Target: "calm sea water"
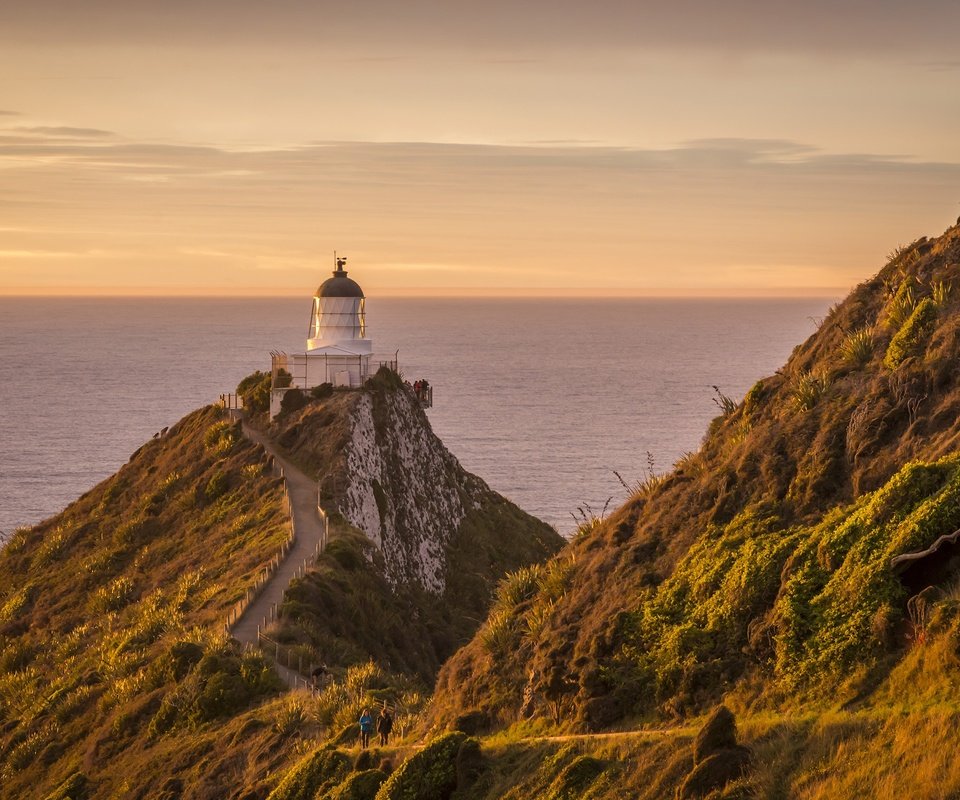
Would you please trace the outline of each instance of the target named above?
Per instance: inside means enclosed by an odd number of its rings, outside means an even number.
[[[716,414],[712,384],[738,400],[754,381],[778,368],[824,313],[831,300],[523,299],[431,299],[369,298],[368,327],[377,353],[399,349],[401,369],[410,381],[424,376],[435,386],[435,406],[429,413],[434,429],[465,466],[525,509],[567,532],[574,527],[571,514],[585,502],[598,511],[611,496],[617,504],[625,494],[612,471],[631,481],[645,473],[649,450],[658,470],[666,469],[685,451],[697,448],[709,420]],[[234,387],[248,372],[269,368],[269,350],[303,351],[311,299],[204,299],[0,298],[0,532],[41,521],[113,472],[153,433]]]

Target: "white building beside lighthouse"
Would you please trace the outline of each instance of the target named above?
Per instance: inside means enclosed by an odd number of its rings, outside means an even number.
[[[384,365],[397,369],[396,354],[386,358],[374,358],[371,340],[367,337],[365,299],[363,291],[357,282],[349,278],[345,268],[346,258],[336,258],[333,275],[321,284],[314,295],[306,344],[306,350],[303,354],[272,353],[272,367],[271,416],[278,414],[283,396],[288,389],[295,387],[307,391],[326,382],[336,387],[358,387]],[[288,380],[282,372],[289,374]]]

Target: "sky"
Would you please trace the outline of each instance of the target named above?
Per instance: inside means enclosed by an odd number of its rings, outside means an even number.
[[[954,1],[712,2],[437,1],[169,0],[36,0],[0,5],[0,294],[295,294],[313,291],[339,250],[368,294],[463,294],[836,295],[873,274],[897,245],[940,232],[960,216],[960,5]]]

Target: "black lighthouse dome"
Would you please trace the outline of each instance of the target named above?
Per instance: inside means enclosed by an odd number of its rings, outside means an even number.
[[[363,290],[355,281],[347,277],[347,272],[344,268],[346,259],[339,257],[336,261],[336,269],[328,279],[321,284],[316,293],[316,297],[323,298],[333,297],[364,298]]]

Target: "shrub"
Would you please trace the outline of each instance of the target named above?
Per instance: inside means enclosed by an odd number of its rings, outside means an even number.
[[[678,800],[692,800],[713,796],[715,792],[744,775],[750,763],[750,751],[740,746],[717,751],[696,765],[684,781],[677,794]]]
[[[286,414],[292,413],[301,409],[308,404],[307,397],[301,389],[295,387],[287,390],[283,395],[281,402],[281,413]]]
[[[491,724],[489,716],[484,712],[480,710],[472,710],[458,716],[453,722],[451,726],[452,730],[459,731],[470,736],[474,736],[489,729]]]
[[[868,328],[864,327],[851,332],[846,337],[841,345],[841,355],[844,362],[853,368],[860,368],[869,362],[872,357],[874,344],[872,331]]]
[[[203,657],[203,649],[199,644],[189,641],[178,641],[173,644],[165,655],[157,660],[156,670],[167,679],[180,682]]]
[[[555,558],[546,563],[540,571],[537,583],[541,596],[549,602],[557,601],[565,595],[574,570],[574,562],[572,558]]]
[[[341,782],[350,768],[350,761],[346,755],[336,749],[319,749],[300,760],[286,775],[269,795],[267,800],[311,800],[315,797],[320,797]]]
[[[269,409],[271,384],[272,379],[270,373],[257,371],[246,377],[238,384],[236,393],[243,398],[244,408],[252,413],[260,413],[265,412]],[[282,385],[289,385],[289,380],[288,382]],[[282,375],[287,375],[282,370]]]
[[[117,526],[112,533],[112,541],[119,548],[125,548],[136,543],[147,528],[147,522],[144,516],[139,515]],[[109,553],[93,554],[88,564],[92,567],[91,572],[95,573],[99,571],[99,567],[107,567],[112,559]]]
[[[38,568],[43,567],[57,560],[66,547],[67,541],[66,534],[59,525],[55,530],[47,533],[44,537],[33,561],[33,565]]]
[[[916,307],[910,316],[891,340],[883,363],[890,369],[895,369],[922,345],[934,327],[937,311],[934,301],[929,298],[925,298]]]
[[[233,423],[227,420],[223,420],[213,424],[206,431],[204,435],[204,444],[207,449],[217,453],[222,453],[229,449],[237,439],[237,426]],[[180,474],[174,473],[178,479]]]
[[[515,620],[511,611],[501,609],[490,614],[486,622],[478,633],[481,643],[488,652],[495,656],[501,656],[511,652],[516,642],[516,635]]]
[[[33,731],[9,750],[3,772],[3,777],[8,778],[13,774],[25,768],[35,760],[50,741],[56,737],[57,729],[56,724],[49,724],[44,727]]]
[[[252,700],[276,691],[280,680],[266,666],[261,657],[255,654],[248,654],[238,657],[226,648],[219,648],[205,654],[193,669],[188,668],[196,656],[195,650],[185,654],[183,669],[189,670],[178,688],[165,696],[149,727],[151,735],[160,735],[178,726],[185,727],[194,726],[236,713],[246,707]]]
[[[0,606],[0,623],[6,623],[15,620],[27,606],[31,598],[31,587],[28,585],[18,591],[13,593],[6,598]]]
[[[561,772],[551,786],[548,796],[548,800],[578,800],[583,797],[589,788],[605,770],[605,766],[603,762],[591,756],[581,755],[569,763]]]
[[[737,735],[735,719],[731,711],[724,705],[720,705],[713,711],[699,731],[694,742],[693,758],[695,765],[717,751],[737,746]]]
[[[213,502],[225,494],[229,487],[228,476],[223,471],[217,471],[208,481],[204,489],[204,496],[208,502]]]
[[[326,800],[374,800],[381,786],[387,779],[387,773],[379,769],[366,769],[352,774],[335,790],[326,796]]]
[[[0,642],[3,646],[0,650],[0,673],[14,672],[25,669],[38,653],[37,647],[23,638],[11,638],[5,641],[0,637]]]
[[[718,386],[713,385],[714,394],[713,401],[721,411],[723,417],[731,416],[736,410],[737,404],[733,399],[723,393]]]
[[[0,548],[5,553],[9,555],[16,555],[22,553],[25,549],[30,533],[30,528],[22,526],[15,529],[12,533],[5,537],[0,533]]]
[[[386,366],[381,366],[373,377],[369,378],[366,383],[367,388],[373,390],[397,390],[403,387],[403,380],[400,374]]]
[[[409,758],[390,776],[377,793],[376,800],[447,800],[457,787],[457,757],[461,747],[467,738],[462,732],[451,732],[432,741],[422,750]]]
[[[74,772],[51,793],[44,800],[86,800],[89,796],[89,784],[85,775],[80,772]]]
[[[318,400],[322,400],[332,396],[334,392],[334,388],[332,383],[326,382],[312,388],[310,393],[313,398]]]
[[[483,759],[480,741],[472,737],[463,741],[457,753],[455,762],[458,788],[465,788],[475,783],[483,768]]]
[[[388,688],[387,676],[374,661],[371,660],[363,664],[351,666],[347,671],[345,678],[345,684],[348,694],[357,702],[362,702],[367,699],[370,691]]]

